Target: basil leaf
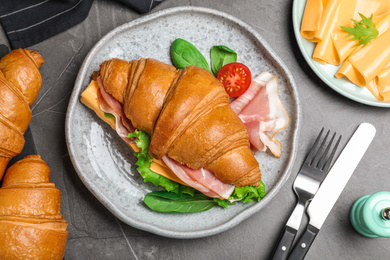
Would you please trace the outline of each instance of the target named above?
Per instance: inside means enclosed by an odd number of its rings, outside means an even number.
[[[213,46],[210,52],[211,61],[211,65],[212,71],[216,77],[221,68],[225,65],[231,63],[237,62],[237,53],[229,48],[225,46]]]
[[[219,204],[212,199],[202,194],[196,194],[192,196],[184,194],[181,196],[176,195],[175,193],[162,191],[157,191],[146,194],[144,201],[147,206],[154,211],[174,213],[192,213],[205,211],[210,209],[217,205]]]
[[[187,41],[179,38],[172,43],[171,48],[171,55],[174,66],[179,69],[183,69],[188,66],[192,65],[203,68],[210,71],[209,65],[205,58],[196,47]]]

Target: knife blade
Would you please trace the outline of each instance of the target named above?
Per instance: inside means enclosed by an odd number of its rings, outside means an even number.
[[[374,126],[368,123],[362,123],[355,132],[346,145],[336,161],[311,202],[307,210],[310,220],[308,225],[305,231],[291,253],[288,259],[294,260],[303,259],[308,251],[311,245],[333,207],[356,168],[375,136],[376,130]]]

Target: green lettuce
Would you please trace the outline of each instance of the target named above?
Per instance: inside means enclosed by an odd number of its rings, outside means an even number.
[[[196,190],[191,187],[186,186],[173,181],[150,170],[150,166],[152,162],[153,158],[149,155],[148,151],[150,143],[150,137],[146,132],[138,130],[134,130],[136,131],[128,134],[128,138],[135,138],[135,144],[142,150],[139,152],[135,152],[135,155],[138,159],[136,163],[138,167],[137,170],[139,171],[145,182],[149,182],[153,183],[155,187],[160,186],[164,187],[167,191],[172,192],[180,196],[184,194],[194,195],[195,191]]]
[[[136,163],[138,167],[137,170],[139,171],[145,182],[152,182],[156,187],[159,186],[165,187],[166,191],[153,192],[146,195],[144,200],[145,204],[155,211],[166,212],[179,212],[183,213],[196,212],[207,210],[217,205],[226,208],[230,205],[234,205],[238,201],[245,203],[255,200],[260,201],[265,195],[265,185],[261,180],[258,187],[251,186],[241,187],[235,187],[234,191],[231,195],[228,200],[224,200],[217,198],[210,198],[198,192],[194,188],[180,184],[156,173],[149,169],[153,159],[148,152],[150,141],[150,137],[145,131],[136,130],[135,132],[128,135],[128,138],[135,138],[136,145],[141,149],[140,152],[135,152],[135,155],[138,159]],[[173,193],[177,195],[172,195]]]
[[[214,202],[215,200],[217,202],[219,206],[226,208],[230,205],[234,205],[237,201],[244,203],[252,202],[254,200],[260,201],[265,195],[265,186],[264,184],[261,180],[258,187],[252,186],[239,187],[235,187],[234,191],[228,200],[223,200],[218,198],[214,198]]]
[[[112,118],[116,119],[115,118],[115,116],[114,115],[110,113],[104,112],[104,116],[109,119]]]

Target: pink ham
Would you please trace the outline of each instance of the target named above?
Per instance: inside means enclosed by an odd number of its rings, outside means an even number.
[[[278,93],[277,77],[267,72],[263,72],[253,80],[249,88],[246,92],[231,103],[230,106],[240,118],[247,128],[251,144],[257,149],[261,151],[266,151],[267,147],[277,157],[281,157],[281,143],[277,140],[274,139],[274,135],[288,125],[289,121],[289,116],[280,99]]]
[[[192,169],[184,165],[181,165],[177,163],[184,171],[188,176],[198,183],[209,189],[217,194],[221,197],[225,199],[228,199],[231,194],[233,193],[234,189],[234,185],[226,184],[220,181],[214,174],[207,170],[203,168],[197,169]]]
[[[114,114],[118,115],[121,119],[122,123],[129,131],[130,132],[134,132],[135,128],[133,126],[131,122],[125,115],[123,109],[123,105],[120,103],[108,93],[104,90],[102,79],[101,81],[100,75],[97,80],[99,87],[100,85],[100,90],[101,94],[106,102],[112,109],[114,112]]]
[[[122,105],[117,101],[109,94],[106,92],[101,85],[97,94],[101,110],[107,113],[111,114],[115,117],[116,131],[121,138],[127,143],[135,143],[127,137],[130,132],[131,134],[135,130],[130,121],[123,114]],[[99,86],[101,83],[101,79],[99,83],[100,76],[98,82]]]
[[[189,186],[194,188],[209,197],[215,198],[219,197],[219,195],[201,184],[193,179],[186,173],[185,168],[189,168],[182,165],[180,164],[176,161],[172,159],[165,155],[165,156],[162,157],[162,161],[174,172],[176,176]]]

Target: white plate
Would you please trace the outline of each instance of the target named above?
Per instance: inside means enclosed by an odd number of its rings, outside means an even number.
[[[329,65],[331,64],[323,65],[315,61],[311,58],[315,47],[315,43],[310,42],[303,38],[300,33],[301,22],[306,4],[306,0],[294,0],[292,13],[294,33],[298,43],[301,52],[309,65],[316,74],[323,82],[336,91],[346,97],[361,103],[373,106],[384,107],[390,107],[390,102],[384,102],[375,98],[367,88],[357,86],[344,78],[336,79],[334,76],[340,66]]]
[[[124,222],[134,227],[167,237],[182,238],[194,238],[212,235],[226,230],[239,223],[265,206],[281,187],[290,174],[296,152],[300,110],[298,106],[296,87],[291,75],[286,68],[270,49],[258,33],[246,24],[227,14],[204,8],[181,7],[161,11],[120,26],[101,39],[92,49],[84,61],[78,75],[68,108],[66,120],[66,138],[69,151],[74,167],[86,187],[116,216]],[[144,194],[156,189],[152,184],[144,182],[136,170],[135,158],[131,150],[117,135],[112,129],[79,101],[80,95],[89,83],[92,72],[99,69],[99,64],[108,59],[116,57],[130,60],[151,57],[171,64],[169,52],[171,42],[177,38],[183,38],[194,44],[209,61],[209,51],[213,45],[225,45],[238,52],[238,61],[243,62],[251,69],[253,76],[263,71],[270,71],[278,76],[281,97],[291,119],[289,126],[276,136],[283,143],[283,156],[278,159],[266,153],[257,153],[256,157],[260,163],[267,194],[265,198],[257,203],[238,203],[226,209],[216,207],[206,212],[190,214],[170,214],[151,211],[143,203]]]

